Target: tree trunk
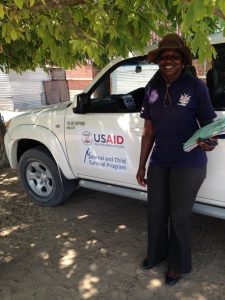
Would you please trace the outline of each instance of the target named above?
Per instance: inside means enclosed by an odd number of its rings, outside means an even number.
[[[0,168],[8,167],[9,165],[9,164],[6,154],[4,144],[4,136],[6,132],[6,128],[2,117],[0,113]]]

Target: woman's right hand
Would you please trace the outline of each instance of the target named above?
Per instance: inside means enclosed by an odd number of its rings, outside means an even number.
[[[139,168],[137,173],[136,178],[139,184],[140,185],[144,187],[146,186],[146,181],[144,177],[145,177],[145,168],[143,169],[144,168]]]
[[[145,171],[146,163],[154,143],[155,137],[154,131],[155,133],[153,121],[149,120],[145,120],[144,125],[141,142],[141,150],[139,163],[139,167],[137,173],[136,178],[139,184],[140,185],[144,187],[145,187],[147,183],[145,179]]]

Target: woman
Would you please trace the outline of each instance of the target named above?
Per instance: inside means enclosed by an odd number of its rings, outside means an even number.
[[[168,265],[165,280],[168,285],[174,285],[180,278],[180,274],[191,272],[191,220],[192,208],[198,191],[206,176],[206,169],[207,159],[205,151],[211,151],[215,146],[209,145],[203,142],[198,142],[199,146],[189,152],[184,152],[182,145],[199,127],[212,122],[216,115],[212,107],[207,89],[204,83],[184,70],[186,66],[192,64],[192,58],[191,53],[181,37],[172,33],[167,35],[160,41],[157,49],[150,51],[148,56],[150,61],[159,65],[159,70],[147,86],[141,116],[145,120],[142,139],[139,168],[137,174],[137,180],[140,185],[145,186],[145,168],[148,157],[151,151],[150,162],[147,175],[148,199],[148,242],[147,257],[143,262],[143,269],[151,268],[167,257]]]

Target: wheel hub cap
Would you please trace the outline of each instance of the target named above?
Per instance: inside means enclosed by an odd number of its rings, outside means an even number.
[[[29,185],[33,192],[40,196],[45,197],[49,196],[53,190],[53,178],[51,173],[45,165],[39,162],[32,162],[27,166],[26,175],[27,181]]]

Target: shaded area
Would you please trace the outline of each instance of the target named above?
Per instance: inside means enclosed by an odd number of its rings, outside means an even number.
[[[4,136],[6,131],[6,127],[2,116],[0,111],[0,168],[6,167],[5,168],[9,166],[9,164],[8,159],[6,155],[4,143]]]
[[[143,271],[140,267],[140,263],[145,256],[147,235],[146,228],[146,204],[141,202],[94,191],[81,189],[74,193],[64,205],[54,208],[43,208],[32,203],[27,195],[22,190],[16,172],[9,169],[1,169],[0,174],[0,223],[1,227],[0,236],[0,299],[7,300],[60,299],[90,299],[113,300],[182,299],[186,300],[225,299],[225,222],[204,216],[194,215],[193,222],[193,273],[186,275],[174,288],[169,288],[164,285],[165,262],[149,271]]]

